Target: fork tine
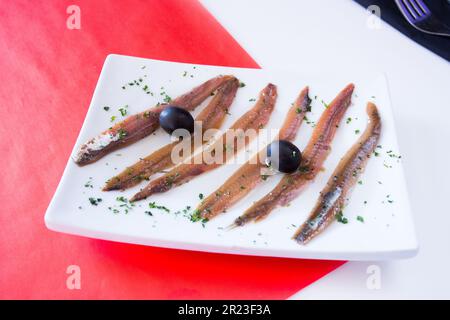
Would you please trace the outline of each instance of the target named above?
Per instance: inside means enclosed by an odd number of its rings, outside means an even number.
[[[410,3],[420,18],[421,17],[425,15],[425,13],[419,6],[416,1],[417,0],[409,0]]]
[[[401,0],[402,3],[405,9],[410,15],[413,19],[414,20],[418,18],[417,14],[413,8],[412,9],[411,5],[408,0]]]
[[[417,4],[423,12],[427,15],[431,13],[431,12],[426,5],[422,0],[415,0]]]

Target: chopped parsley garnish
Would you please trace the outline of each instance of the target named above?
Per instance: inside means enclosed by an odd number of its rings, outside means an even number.
[[[89,179],[84,185],[84,187],[89,188],[93,188],[92,181],[92,177],[89,177]]]
[[[355,129],[355,134],[359,134],[360,132],[360,130],[358,128],[356,131]]]
[[[400,159],[401,157],[400,155],[396,155],[395,152],[394,154],[392,150],[390,150],[385,153],[387,153],[389,157],[394,158]]]
[[[138,77],[140,78],[131,81],[122,85],[122,89],[124,90],[128,87],[126,86],[132,87],[136,86],[137,87],[142,87],[140,86],[144,84],[144,79],[142,79],[147,77],[146,73],[143,77]],[[148,85],[145,85],[146,87],[147,88],[143,90],[148,94],[150,94],[150,92],[146,90],[148,90]],[[146,68],[145,67],[141,68],[142,69]]]
[[[176,212],[173,213],[176,215],[177,215],[181,213],[184,213],[182,214],[186,217],[189,212],[190,208],[191,210],[191,205],[190,207],[189,205],[184,208],[184,209],[176,211]]]
[[[239,85],[240,88],[244,87],[247,85],[243,82],[240,82]]]
[[[128,105],[125,105],[125,106],[118,109],[121,115],[124,116],[128,113],[127,112]]]
[[[315,127],[315,125],[314,121],[309,120],[309,119],[305,114],[304,119],[308,125],[312,125],[310,126]]]
[[[102,108],[106,111],[109,111],[110,107],[109,106],[105,106]]]
[[[350,118],[349,116],[346,121],[346,124],[349,124],[352,120],[351,116]]]
[[[389,165],[385,163],[383,163],[383,166],[387,168],[392,168],[392,165]]]
[[[190,219],[192,222],[196,222],[200,220],[201,218],[200,211],[198,210],[196,210],[191,214]]]
[[[394,202],[391,198],[390,200],[391,195],[389,194],[385,197],[388,198],[387,202],[391,204]]]
[[[151,92],[149,87],[148,85],[144,85],[142,89],[146,94],[151,94],[149,95],[153,96],[153,92]]]
[[[201,201],[204,197],[204,196],[201,192],[198,196]]]
[[[156,205],[156,203],[155,202],[151,202],[150,204],[149,202],[149,208],[154,209],[162,210],[168,213],[171,211],[166,207],[161,205]]]
[[[180,174],[178,172],[176,173],[174,174],[176,175],[171,175],[166,178],[166,185],[169,187],[171,187],[173,184],[175,180]]]
[[[91,197],[90,196],[89,201],[91,204],[92,205],[97,206],[99,202],[102,202],[102,199],[100,198],[95,198]]]
[[[130,203],[128,199],[122,196],[119,196],[115,198],[120,204],[116,205],[113,207],[109,207],[107,208],[115,214],[118,214],[122,212],[125,214],[128,214],[130,210],[132,210],[135,205],[135,204],[131,202]]]
[[[201,222],[203,227],[205,227],[205,225],[204,224],[209,221],[208,220],[207,218],[202,218],[199,210],[195,210],[190,216],[190,221],[192,222],[196,222],[200,221]]]
[[[127,136],[127,131],[121,128],[118,130],[118,134],[119,140],[120,140]]]
[[[360,223],[364,223],[364,218],[363,217],[358,215],[357,217],[357,221],[362,222]]]
[[[348,219],[343,215],[342,211],[339,211],[336,215],[336,220],[339,222],[343,224],[347,224],[348,223]]]
[[[116,117],[117,116],[111,116],[110,121],[113,122],[115,121]]]
[[[117,208],[108,207],[108,209],[114,213],[115,214],[121,213],[120,212],[120,210],[116,209]]]
[[[120,197],[116,197],[116,199],[117,201],[127,203],[128,201],[128,199],[122,196],[118,196]]]
[[[162,96],[163,96],[163,100],[165,103],[169,103],[173,100],[172,99],[165,91],[163,91],[159,94]],[[161,90],[165,90],[164,89],[164,87],[161,87]]]

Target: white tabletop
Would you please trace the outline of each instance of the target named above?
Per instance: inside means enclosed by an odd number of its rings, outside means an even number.
[[[419,254],[415,258],[400,261],[361,263],[351,261],[293,296],[297,299],[346,298],[387,298],[450,298],[450,206],[445,202],[450,196],[450,153],[449,149],[450,133],[450,63],[417,44],[383,22],[373,21],[361,6],[351,1],[321,0],[317,1],[295,0],[272,1],[268,0],[201,0],[205,6],[257,62],[261,67],[286,68],[301,70],[303,65],[314,63],[320,70],[335,65],[352,68],[373,69],[385,72],[388,78],[401,151],[409,193],[420,244]],[[379,274],[379,281],[371,281]]]

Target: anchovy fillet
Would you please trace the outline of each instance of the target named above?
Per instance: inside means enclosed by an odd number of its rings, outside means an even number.
[[[99,135],[91,139],[80,147],[74,158],[75,163],[81,166],[94,162],[98,160],[107,154],[117,149],[133,143],[147,136],[156,130],[159,126],[159,114],[170,104],[160,104],[156,106],[134,115],[130,116]],[[196,87],[189,92],[182,95],[171,101],[170,105],[175,105],[190,111],[194,109],[210,96],[213,92],[225,82],[229,80],[233,76],[217,76]]]
[[[308,219],[302,224],[293,237],[298,243],[303,244],[307,243],[321,232],[336,219],[336,216],[341,213],[351,189],[364,169],[371,155],[374,151],[378,143],[381,131],[381,120],[376,106],[372,103],[368,103],[367,108],[367,113],[369,118],[369,122],[364,132],[358,140],[345,155],[341,160],[327,183],[326,187],[322,190],[318,200]]]

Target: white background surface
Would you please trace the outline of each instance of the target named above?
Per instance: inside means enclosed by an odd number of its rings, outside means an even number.
[[[257,62],[261,67],[290,68],[301,71],[303,65],[316,64],[318,70],[324,70],[336,64],[349,69],[373,69],[387,73],[398,136],[420,247],[419,253],[414,259],[379,263],[348,263],[297,294],[292,298],[305,299],[340,298],[371,298],[375,299],[392,298],[450,298],[450,208],[446,201],[449,197],[450,161],[449,141],[450,137],[450,63],[417,44],[383,22],[380,29],[368,28],[369,15],[357,4],[349,0],[321,0],[317,1],[295,0],[272,1],[268,0],[201,0],[205,6]],[[368,276],[366,268],[371,265],[378,265],[381,271],[381,288],[377,290],[368,289],[366,283]]]

